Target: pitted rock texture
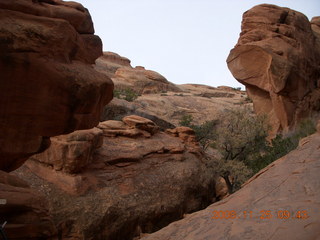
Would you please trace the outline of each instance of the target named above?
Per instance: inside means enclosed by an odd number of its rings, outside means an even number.
[[[114,120],[102,122],[97,126],[103,133],[103,144],[92,152],[93,159],[79,172],[70,174],[63,170],[51,168],[47,161],[49,159],[32,159],[27,161],[26,165],[16,171],[18,175],[30,183],[35,188],[47,195],[54,221],[63,239],[70,239],[75,236],[79,239],[113,239],[117,240],[132,239],[144,232],[153,232],[173,221],[182,218],[184,213],[189,213],[203,208],[215,200],[215,177],[213,169],[208,168],[202,151],[194,140],[194,132],[189,128],[181,128],[170,130],[170,134],[163,132],[150,120],[137,116],[127,116],[121,121]],[[68,139],[78,135],[78,131],[61,138]],[[71,163],[77,164],[76,161],[67,160]],[[49,148],[47,152],[56,152]],[[51,148],[58,147],[52,144]]]
[[[272,126],[272,133],[275,134],[282,130],[287,131],[292,128],[302,119],[320,111],[320,74],[319,21],[315,17],[311,24],[307,17],[296,11],[287,8],[283,8],[273,5],[263,4],[252,8],[243,14],[240,37],[236,46],[231,51],[227,60],[228,66],[234,77],[240,82],[246,86],[248,95],[253,100],[254,108],[257,113],[264,113],[268,115]]]
[[[91,128],[98,124],[102,108],[112,99],[113,83],[108,77],[94,70],[91,65],[102,53],[102,43],[98,36],[93,35],[94,30],[90,15],[84,7],[77,3],[65,2],[58,0],[41,1],[23,0],[18,1],[2,0],[0,4],[0,85],[1,92],[0,99],[0,170],[11,171],[17,168],[31,155],[42,151],[49,146],[49,137],[68,133],[78,129]]]
[[[0,221],[1,225],[5,222],[7,222],[4,229],[8,238],[14,240],[49,239],[57,239],[57,231],[48,210],[48,205],[44,196],[41,195],[37,190],[31,189],[29,185],[24,181],[15,176],[9,174],[0,170]]]
[[[158,93],[168,91],[175,91],[180,92],[181,90],[178,86],[168,81],[165,77],[160,74],[156,72],[151,70],[146,70],[143,66],[138,66],[134,68],[130,65],[130,60],[115,53],[109,52],[104,52],[104,55],[97,59],[96,62],[95,69],[100,72],[112,78],[112,79],[115,84],[116,89],[124,89],[128,88],[133,90],[139,94],[143,94]]]
[[[287,155],[271,164],[247,181],[239,191],[201,211],[191,214],[184,219],[173,223],[157,232],[141,239],[144,240],[184,240],[207,239],[225,240],[248,239],[293,239],[298,240],[302,239],[309,240],[317,239],[320,235],[320,190],[320,179],[318,176],[320,165],[320,132],[301,140],[299,147]],[[228,215],[231,211],[235,211],[237,216],[233,219]],[[289,211],[284,214],[284,211]]]

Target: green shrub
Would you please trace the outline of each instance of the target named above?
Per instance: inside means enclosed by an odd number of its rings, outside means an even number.
[[[118,89],[114,90],[113,95],[114,93],[114,97],[119,99],[123,99],[129,102],[131,102],[135,100],[136,98],[137,100],[138,95],[135,91],[129,88],[125,88],[127,89]]]
[[[187,114],[183,116],[182,117],[179,123],[180,126],[183,126],[192,128],[193,116],[189,114]]]
[[[184,126],[192,128],[195,132],[196,139],[202,147],[202,148],[206,149],[209,145],[209,144],[213,144],[213,142],[215,139],[215,128],[217,124],[218,121],[216,120],[207,121],[200,125],[196,125],[192,123],[193,119],[192,115],[188,114],[183,116],[179,123],[181,125],[179,126]]]
[[[223,177],[228,186],[229,194],[240,188],[241,184],[247,180],[253,173],[250,164],[259,156],[264,152],[267,145],[266,136],[267,138],[269,128],[266,117],[264,116],[252,114],[251,110],[248,108],[243,107],[243,108],[232,109],[221,113],[220,117],[220,121],[217,128],[216,137],[216,147],[222,155],[222,158],[216,170],[219,175]]]
[[[305,137],[312,134],[316,131],[316,125],[314,121],[310,119],[303,119],[298,125],[294,132],[285,136],[280,134],[276,136],[266,148],[264,154],[257,156],[254,160],[249,163],[249,166],[253,171],[255,173],[259,171],[274,161],[282,157],[287,154],[291,151],[297,148],[300,140]]]
[[[220,114],[219,120],[208,121],[200,125],[193,124],[193,116],[188,114],[183,116],[180,122],[180,126],[186,126],[191,128],[195,131],[196,137],[201,146],[205,149],[209,146],[218,149],[223,159],[211,159],[214,171],[226,181],[228,187],[229,193],[232,193],[240,188],[241,185],[253,175],[274,161],[282,157],[297,147],[300,139],[309,135],[316,131],[315,122],[309,119],[301,121],[295,131],[286,136],[278,135],[270,143],[266,139],[270,128],[267,123],[267,118],[264,116],[252,114],[251,110],[247,108],[239,108],[226,111]]]
[[[234,109],[223,112],[220,117],[220,123],[217,130],[217,147],[220,152],[225,160],[236,160],[245,162],[250,161],[253,156],[254,155],[264,149],[266,145],[266,138],[268,134],[269,127],[266,120],[267,120],[265,116],[258,115],[252,114],[250,108],[242,108]]]

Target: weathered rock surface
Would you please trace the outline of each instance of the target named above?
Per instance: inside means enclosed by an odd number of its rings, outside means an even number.
[[[132,102],[128,102],[122,99],[115,98],[106,106],[102,115],[101,120],[120,119],[125,116],[133,114],[148,118],[155,122],[163,129],[172,128],[172,126],[179,126],[179,123],[185,115],[189,115],[193,116],[193,124],[201,124],[207,121],[218,119],[220,112],[226,109],[230,109],[240,106],[238,105],[252,107],[252,103],[248,102],[247,96],[245,92],[229,88],[216,88],[204,85],[190,84],[185,84],[178,87],[184,92],[170,92],[154,94],[144,94]]]
[[[273,133],[283,130],[287,130],[293,127],[302,119],[320,111],[320,76],[319,19],[314,17],[311,24],[305,15],[287,8],[283,8],[273,5],[263,4],[252,8],[243,14],[242,29],[237,45],[231,51],[227,60],[228,66],[234,77],[246,86],[248,95],[253,101],[256,112],[268,114],[273,128]]]
[[[243,187],[239,191],[201,211],[192,214],[180,221],[173,223],[157,232],[141,239],[148,240],[183,240],[206,239],[228,240],[235,239],[293,239],[298,240],[303,239],[310,240],[317,239],[320,235],[320,180],[319,176],[320,160],[320,132],[318,128],[318,133],[301,140],[300,145],[297,149],[266,167],[245,183]],[[231,211],[235,211],[236,215],[235,219],[225,219]],[[283,215],[284,211],[291,216]]]
[[[215,177],[212,169],[208,168],[201,149],[195,139],[193,130],[184,127],[171,130],[166,133],[159,131],[159,127],[149,120],[138,116],[127,116],[121,121],[114,120],[101,122],[98,126],[103,135],[103,145],[92,152],[92,158],[86,166],[74,167],[80,172],[70,174],[71,165],[78,165],[77,161],[67,158],[72,157],[77,158],[78,148],[71,145],[66,153],[61,155],[62,159],[49,158],[46,153],[56,153],[62,145],[63,149],[68,144],[82,144],[81,139],[89,140],[93,130],[77,131],[69,135],[56,137],[51,147],[45,152],[27,161],[25,165],[14,173],[30,183],[33,187],[46,194],[54,220],[59,232],[63,239],[113,239],[117,240],[131,239],[143,232],[153,232],[173,221],[183,217],[183,214],[201,209],[215,200]],[[91,143],[94,148],[99,146],[92,141],[86,141]],[[77,141],[65,141],[74,139]],[[59,143],[54,143],[59,139]]]
[[[18,1],[2,0],[0,4],[0,107],[0,169],[7,171],[13,170],[20,166],[30,155],[40,152],[47,148],[49,144],[48,137],[68,133],[76,129],[91,128],[98,124],[102,108],[112,99],[113,84],[108,77],[95,71],[89,64],[93,64],[96,58],[102,54],[102,44],[100,39],[93,34],[93,25],[88,11],[79,4],[54,0],[39,1],[25,0]]]
[[[0,224],[7,221],[5,228],[9,239],[23,240],[30,239],[57,239],[57,231],[49,212],[46,198],[36,190],[31,189],[27,183],[7,173],[21,166],[29,156],[42,151],[49,147],[50,143],[49,137],[71,132],[77,129],[91,128],[98,124],[102,108],[112,99],[113,83],[108,77],[95,71],[91,65],[102,53],[102,44],[100,38],[94,35],[93,25],[88,11],[80,4],[73,2],[65,2],[58,0],[21,0],[17,1],[0,0],[0,90],[0,171],[0,202],[5,204],[0,204]],[[67,158],[72,151],[65,148],[72,147],[71,142],[67,138],[62,155]],[[67,161],[62,164],[61,168],[68,169],[71,164]],[[86,158],[82,156],[80,164],[85,165]]]
[[[107,75],[108,77],[113,78],[117,69],[124,67],[132,68],[131,63],[131,61],[127,58],[123,57],[116,53],[110,52],[104,52],[102,56],[97,59],[95,63],[95,69]]]
[[[115,84],[116,89],[124,89],[128,88],[140,94],[158,93],[166,91],[181,91],[178,86],[168,81],[165,77],[158,73],[154,71],[150,70],[146,70],[144,67],[138,66],[134,68],[130,65],[130,60],[115,53],[109,52],[105,52],[104,55],[97,59],[96,62],[95,69],[104,74],[112,78],[112,79]]]
[[[9,174],[0,170],[0,221],[1,225],[6,221],[5,231],[9,239],[21,240],[36,239],[55,239],[57,232],[48,210],[48,206],[46,203],[46,199],[37,191],[30,188],[28,184],[17,177]]]
[[[174,125],[167,121],[160,118],[155,115],[152,115],[152,112],[145,111],[141,109],[142,110],[138,110],[136,104],[134,103],[129,102],[123,99],[119,99],[115,98],[106,106],[105,106],[104,110],[101,116],[101,121],[112,120],[121,120],[123,117],[131,115],[137,115],[151,120],[163,131],[170,128],[175,128],[175,125]]]
[[[34,155],[30,158],[38,161],[51,167],[57,171],[61,171],[72,174],[79,172],[89,164],[92,162],[92,156],[94,151],[102,145],[103,138],[102,131],[97,128],[86,130],[79,130],[75,132],[71,133],[67,135],[62,135],[51,138],[51,144],[50,148],[42,153]]]

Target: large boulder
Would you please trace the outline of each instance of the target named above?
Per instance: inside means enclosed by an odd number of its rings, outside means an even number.
[[[301,118],[310,117],[312,114],[320,111],[320,72],[319,23],[316,17],[313,21],[312,26],[307,17],[296,11],[287,8],[283,8],[273,5],[263,4],[252,8],[243,14],[242,29],[237,45],[231,51],[227,60],[228,66],[234,77],[240,82],[246,86],[249,97],[253,100],[254,107],[257,113],[264,113],[268,115],[273,129],[272,133],[274,134],[281,130],[288,130],[296,125]]]
[[[8,172],[17,168],[31,155],[44,150],[49,146],[49,137],[71,132],[77,129],[91,128],[98,124],[102,108],[112,99],[113,83],[108,77],[95,71],[91,65],[102,53],[102,44],[100,38],[94,35],[93,25],[88,11],[81,4],[65,2],[59,0],[41,1],[24,0],[18,1],[2,0],[0,4],[0,85],[1,92],[0,99],[0,169]]]
[[[202,151],[195,139],[194,132],[189,128],[179,128],[163,132],[150,120],[137,116],[127,116],[121,121],[112,120],[101,122],[98,126],[103,135],[103,143],[101,147],[91,142],[95,150],[91,153],[92,158],[86,166],[81,165],[80,171],[70,171],[70,164],[78,165],[78,161],[71,161],[70,156],[77,158],[78,148],[72,144],[82,145],[81,139],[85,139],[87,144],[92,137],[92,132],[77,131],[69,135],[55,137],[65,141],[58,144],[54,144],[45,152],[34,157],[27,161],[26,165],[16,171],[19,176],[47,195],[52,211],[54,222],[62,239],[69,239],[76,236],[80,239],[112,239],[116,240],[129,239],[138,236],[143,232],[153,232],[178,219],[182,218],[185,213],[189,213],[203,208],[215,200],[215,177],[213,169],[208,168]],[[70,146],[68,154],[63,154],[60,161],[48,158],[48,153],[56,153],[61,147],[65,148],[66,144]],[[79,139],[75,142],[65,142],[66,139]]]
[[[245,183],[239,191],[201,211],[192,214],[180,221],[173,223],[157,232],[141,239],[146,240],[165,240],[222,239],[226,240],[245,239],[293,239],[298,240],[302,239],[309,240],[320,238],[320,206],[319,202],[320,196],[320,180],[319,176],[320,158],[320,130],[318,127],[318,133],[301,140],[298,148],[282,158],[274,162],[258,173]]]

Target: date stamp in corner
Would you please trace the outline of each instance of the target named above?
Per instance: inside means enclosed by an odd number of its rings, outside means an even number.
[[[212,219],[216,220],[217,219],[260,219],[264,220],[273,219],[306,219],[310,217],[307,211],[305,210],[290,211],[286,210],[270,211],[272,210],[263,210],[255,212],[251,211],[236,211],[232,210],[222,211],[215,210],[210,213],[212,213],[211,218]]]
[[[4,205],[7,204],[7,200],[5,199],[1,199],[0,197],[0,205]]]

